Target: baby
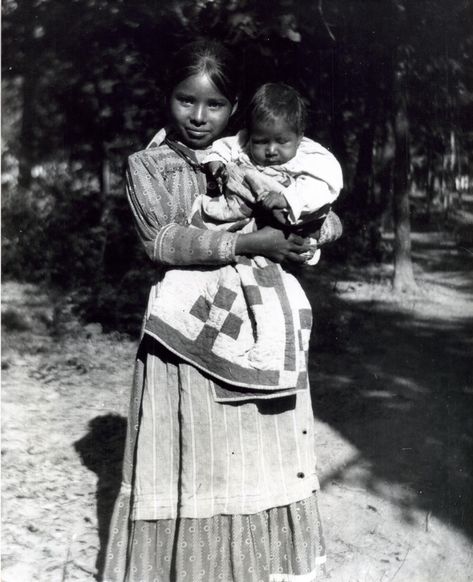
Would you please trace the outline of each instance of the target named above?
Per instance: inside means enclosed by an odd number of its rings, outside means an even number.
[[[205,220],[233,230],[232,225],[246,223],[258,208],[271,214],[277,222],[297,230],[302,229],[307,233],[317,231],[322,224],[321,234],[317,232],[317,241],[313,240],[314,248],[341,235],[341,227],[338,218],[329,208],[337,197],[343,184],[341,168],[334,156],[319,144],[305,137],[306,106],[296,90],[284,84],[267,83],[259,88],[250,103],[247,128],[236,135],[216,141],[204,161],[209,172],[219,185],[223,195],[203,197],[200,211]],[[315,265],[321,253],[317,250],[309,263]]]

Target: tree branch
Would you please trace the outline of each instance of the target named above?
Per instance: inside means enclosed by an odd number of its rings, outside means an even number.
[[[318,10],[320,17],[329,36],[333,41],[336,41],[336,39],[330,28],[330,27],[325,18],[323,10],[323,0],[318,0]]]

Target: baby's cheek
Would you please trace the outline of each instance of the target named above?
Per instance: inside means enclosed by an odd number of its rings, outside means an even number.
[[[255,147],[254,146],[251,150],[251,156],[253,160],[257,163],[263,163],[265,158],[264,154],[265,153],[261,151],[261,148]]]

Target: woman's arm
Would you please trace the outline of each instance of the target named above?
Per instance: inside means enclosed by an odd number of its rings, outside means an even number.
[[[155,263],[178,266],[195,265],[211,265],[228,264],[234,262],[236,255],[263,255],[277,262],[285,260],[301,261],[299,254],[307,250],[305,241],[302,237],[295,235],[286,236],[281,230],[270,227],[266,227],[254,233],[241,234],[187,227],[185,223],[191,204],[192,192],[203,185],[198,182],[202,177],[181,170],[183,165],[177,164],[173,152],[169,153],[170,159],[174,161],[173,176],[171,181],[172,193],[168,190],[162,175],[166,168],[166,155],[156,149],[149,149],[130,156],[126,177],[126,187],[128,199],[134,216],[138,234],[150,259]]]
[[[253,233],[240,235],[236,243],[235,252],[238,255],[262,255],[276,262],[288,261],[298,263],[304,263],[306,259],[300,255],[311,249],[308,239],[293,233],[287,235],[279,228],[274,228],[270,226],[266,226],[261,229]]]
[[[130,156],[126,176],[126,187],[128,199],[133,213],[138,234],[150,259],[157,264],[178,265],[196,265],[227,264],[235,259],[235,247],[238,235],[234,233],[196,229],[185,226],[185,221],[192,202],[192,192],[199,187],[197,176],[189,176],[189,172],[182,171],[182,164],[176,162],[175,154],[149,149]],[[172,193],[168,189],[162,175],[169,167],[173,175],[170,182]]]

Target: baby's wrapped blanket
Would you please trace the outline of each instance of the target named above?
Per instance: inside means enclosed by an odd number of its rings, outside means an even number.
[[[312,320],[311,307],[298,281],[278,264],[259,256],[251,258],[240,256],[233,265],[217,267],[169,268],[155,288],[149,303],[149,311],[145,331],[183,359],[205,372],[214,380],[215,400],[223,402],[228,401],[282,397],[307,388],[307,356]],[[190,225],[203,229],[219,229],[248,232],[255,229],[254,208],[262,195],[281,187],[272,175],[263,175],[255,170],[227,164],[229,175],[226,196],[199,196],[195,201],[188,220]],[[322,223],[318,237],[318,246],[341,236],[341,224],[335,213],[328,209],[328,213],[320,216]]]
[[[307,354],[312,320],[310,304],[297,280],[278,265],[261,257],[239,257],[236,264],[210,268],[175,268],[168,270],[156,288],[155,296],[150,298],[150,311],[145,331],[183,359],[207,373],[216,381],[214,398],[218,401],[246,400],[256,398],[272,398],[292,394],[299,390],[307,389]]]
[[[267,166],[265,175],[251,167],[243,167],[230,162],[227,166],[228,180],[224,188],[225,194],[215,195],[204,194],[196,198],[190,214],[189,223],[197,228],[220,229],[228,231],[250,232],[256,229],[254,218],[255,207],[268,192],[283,192],[284,188],[276,180],[277,172],[270,173],[273,168]],[[337,215],[331,210],[329,205],[326,205],[293,229],[303,236],[317,237],[317,248],[339,239],[343,231],[342,225]]]
[[[279,192],[284,193],[284,188],[278,180],[282,177],[270,167],[265,168],[265,174],[251,166],[244,166],[229,162],[226,167],[227,181],[223,188],[222,195],[213,196],[203,195],[196,200],[192,215],[201,213],[204,220],[227,230],[235,223],[253,215],[255,206],[270,192]]]

